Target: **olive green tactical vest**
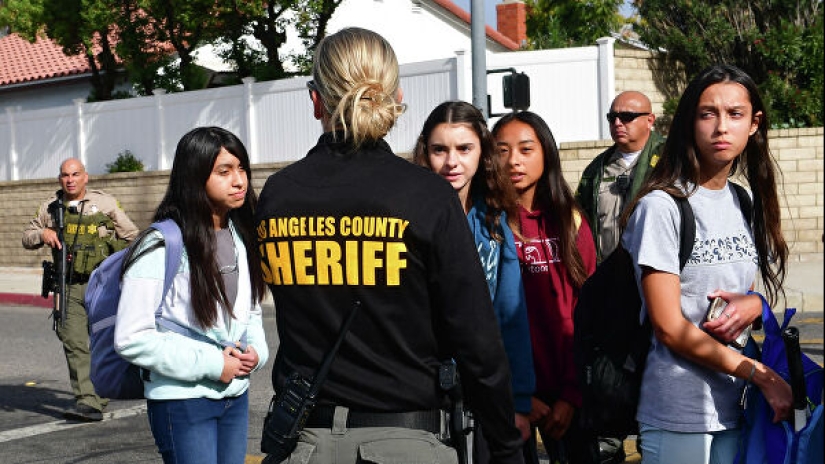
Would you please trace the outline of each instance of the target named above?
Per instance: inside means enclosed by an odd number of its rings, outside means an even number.
[[[65,242],[72,255],[72,267],[75,277],[87,277],[109,255],[127,246],[127,242],[116,238],[113,221],[106,215],[100,211],[90,212],[88,206],[80,216],[80,211],[71,212],[72,208],[67,209],[64,219],[65,229]]]

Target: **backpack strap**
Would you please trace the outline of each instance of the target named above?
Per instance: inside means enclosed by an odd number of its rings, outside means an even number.
[[[752,228],[753,222],[753,216],[754,212],[752,199],[745,188],[741,185],[733,182],[728,182],[733,188],[738,198],[741,211],[747,222],[748,226]]]
[[[182,260],[183,242],[181,231],[175,222],[171,219],[167,219],[151,224],[150,228],[157,230],[162,234],[166,251],[165,256],[165,262],[164,283],[162,295],[165,296],[169,290]],[[160,312],[160,306],[155,314],[159,316]]]
[[[236,348],[243,352],[246,351],[247,345],[247,334],[245,329],[239,342],[225,341],[226,340],[217,341],[208,337],[202,333],[198,332],[193,329],[179,324],[173,321],[158,316],[156,319],[157,324],[172,332],[182,335],[195,340],[217,346],[221,348],[231,347]]]
[[[235,342],[214,340],[197,331],[162,317],[162,311],[163,299],[169,291],[182,259],[183,245],[182,235],[179,226],[171,219],[167,219],[153,223],[150,227],[156,229],[163,235],[164,245],[166,249],[165,262],[164,283],[161,302],[155,312],[156,323],[168,330],[195,340],[223,347],[239,348],[242,352],[246,350],[246,330],[242,334],[239,347]]]
[[[681,217],[680,230],[679,259],[679,270],[683,270],[692,253],[696,234],[695,215],[686,197],[673,197],[679,208]]]

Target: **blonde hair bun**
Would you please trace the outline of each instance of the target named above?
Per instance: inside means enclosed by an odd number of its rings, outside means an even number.
[[[326,111],[330,115],[332,126],[344,132],[345,138],[350,139],[356,147],[385,137],[405,108],[399,101],[399,75],[397,58],[390,44],[377,33],[362,28],[346,28],[323,39],[316,49],[313,71],[313,76]]]

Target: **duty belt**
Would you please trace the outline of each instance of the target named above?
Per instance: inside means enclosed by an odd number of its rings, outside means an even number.
[[[382,427],[393,427],[422,430],[437,434],[441,433],[441,412],[437,410],[404,412],[369,412],[348,410],[346,428]],[[318,405],[310,414],[304,428],[332,428],[335,406],[324,406]]]

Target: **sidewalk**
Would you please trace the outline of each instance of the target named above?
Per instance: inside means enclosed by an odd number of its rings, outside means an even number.
[[[0,304],[24,305],[49,308],[53,306],[51,294],[47,300],[41,297],[42,268],[22,268],[0,267]]]
[[[823,277],[825,266],[825,262],[821,261],[792,262],[788,264],[787,274],[784,286],[787,300],[783,306],[781,301],[774,309],[786,307],[796,307],[800,313],[809,312],[823,312]]]
[[[811,312],[816,313],[823,313],[823,276],[825,272],[825,261],[810,261],[808,262],[793,262],[789,263],[785,286],[787,300],[785,304],[781,302],[774,309],[786,307],[796,307],[799,313]],[[0,267],[0,304],[16,304],[43,307],[52,307],[51,299],[45,299],[40,296],[42,271],[40,268],[22,268]]]

